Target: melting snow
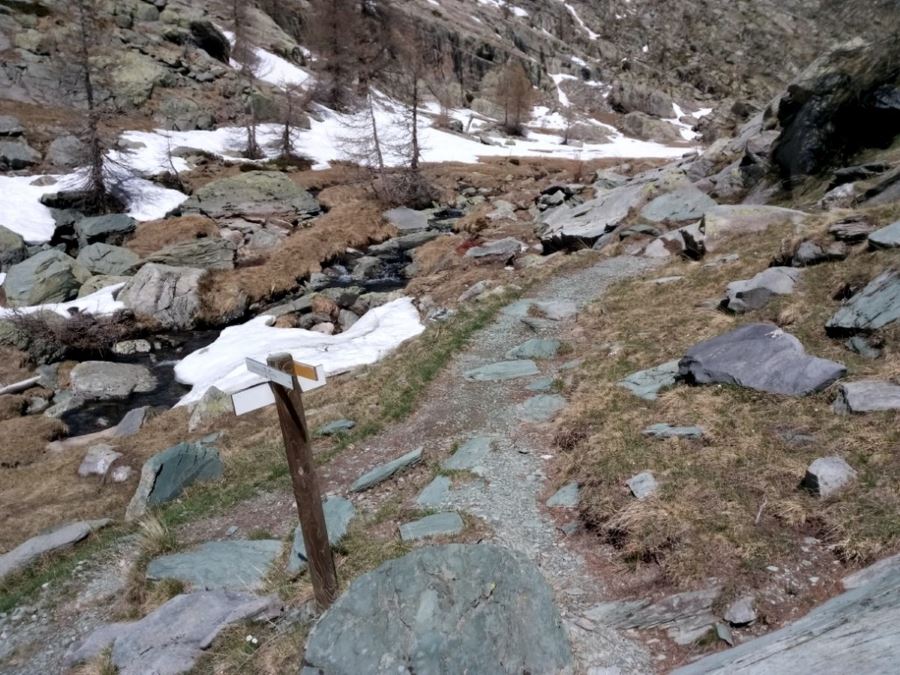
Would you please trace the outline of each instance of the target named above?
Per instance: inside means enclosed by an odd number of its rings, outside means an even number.
[[[53,312],[68,318],[74,311],[89,313],[95,316],[110,315],[121,309],[124,309],[124,304],[115,299],[116,294],[126,284],[118,283],[101,289],[87,296],[63,303],[51,303],[17,308],[13,309],[5,308],[0,308],[0,318],[10,316],[16,313],[23,314],[46,311]]]
[[[563,3],[566,8],[575,20],[588,35],[589,39],[593,41],[599,38],[600,36],[589,28],[580,17],[572,6],[564,0],[558,0]]]
[[[253,74],[255,78],[273,85],[283,88],[304,85],[312,76],[306,71],[283,58],[273,53],[258,47],[252,47],[255,58],[253,66]],[[221,30],[233,47],[235,41],[233,32]],[[239,64],[233,60],[229,64],[236,69],[241,69]]]

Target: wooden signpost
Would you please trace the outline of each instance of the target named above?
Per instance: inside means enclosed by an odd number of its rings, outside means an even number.
[[[333,558],[328,536],[307,423],[302,400],[302,393],[325,385],[324,370],[319,366],[311,366],[295,362],[289,354],[270,355],[266,364],[250,359],[245,360],[248,370],[268,381],[243,390],[232,395],[235,413],[239,415],[274,403],[278,414],[307,556],[309,573],[317,603],[321,610],[329,607],[337,597],[337,581]]]

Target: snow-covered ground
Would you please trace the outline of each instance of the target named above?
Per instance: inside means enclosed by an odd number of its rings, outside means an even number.
[[[310,73],[281,57],[262,48],[254,47],[252,51],[254,55],[253,76],[257,79],[282,88],[301,86],[311,79]],[[234,32],[221,30],[233,48],[235,41]],[[239,70],[241,66],[232,59],[230,63],[232,68]]]
[[[191,391],[179,401],[178,406],[197,402],[208,388],[214,386],[229,394],[262,382],[261,378],[246,369],[245,360],[249,358],[264,361],[270,354],[288,352],[299,362],[322,366],[327,374],[344,372],[356,367],[376,362],[405,341],[425,331],[418,312],[409,298],[401,298],[369,311],[345,333],[330,336],[307,330],[273,327],[274,317],[266,316],[257,317],[243,324],[226,328],[212,344],[190,354],[174,366],[177,381],[193,386]]]
[[[52,303],[16,308],[17,309],[0,308],[0,319],[15,314],[26,314],[45,311],[54,312],[64,317],[70,316],[73,310],[98,316],[110,315],[121,309],[124,309],[124,304],[114,299],[118,292],[126,284],[120,283],[108,286],[82,298],[62,303]],[[5,281],[5,273],[2,280]]]

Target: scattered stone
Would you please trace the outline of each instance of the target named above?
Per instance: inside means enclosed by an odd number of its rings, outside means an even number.
[[[380,244],[370,246],[367,250],[369,255],[378,256],[407,251],[417,248],[441,236],[441,233],[437,231],[420,231],[392,238]]]
[[[728,284],[724,303],[728,310],[738,314],[762,308],[776,295],[792,295],[795,284],[800,277],[801,271],[791,267],[770,267],[748,280],[736,281]]]
[[[507,359],[546,359],[553,358],[557,355],[562,345],[561,341],[554,339],[547,339],[535,338],[529,340],[510,350],[505,355]]]
[[[376,467],[357,479],[352,485],[350,489],[351,492],[358,492],[366,490],[384,481],[400,471],[421,461],[423,452],[423,448],[420,447],[394,460]]]
[[[338,546],[348,532],[350,524],[356,514],[355,507],[348,499],[338,496],[331,496],[324,500],[322,504],[329,544],[332,548]],[[297,526],[294,531],[293,544],[288,560],[286,571],[291,574],[297,574],[303,571],[307,565],[307,554],[301,526]]]
[[[306,643],[303,672],[396,674],[401,668],[411,672],[483,673],[508,674],[565,672],[573,668],[571,650],[551,592],[540,572],[532,563],[506,549],[488,544],[468,545],[454,544],[421,548],[401,558],[388,561],[374,571],[359,577],[314,626]],[[504,629],[495,631],[485,632],[488,626],[500,626]]]
[[[859,335],[854,335],[844,343],[847,348],[865,358],[876,359],[882,355],[882,351],[880,347],[874,346],[867,336]]]
[[[699,219],[710,209],[717,206],[716,202],[693,185],[686,185],[655,198],[646,205],[640,212],[641,217],[653,223],[668,222],[675,222]]]
[[[748,324],[730,332],[700,343],[689,349],[679,363],[679,375],[691,384],[730,384],[771,393],[798,396],[820,391],[844,375],[847,369],[841,364],[807,355],[800,341],[771,323]]]
[[[553,377],[546,376],[537,378],[525,387],[530,391],[536,391],[541,392],[550,390],[553,387],[554,381]]]
[[[143,406],[130,410],[119,422],[113,432],[113,436],[119,438],[129,437],[137,433],[142,427],[149,417],[150,411],[150,406]]]
[[[532,317],[537,317],[551,321],[561,321],[577,315],[577,308],[574,302],[562,300],[556,301],[539,301],[531,299],[522,299],[509,305],[502,310],[504,314],[521,318]]]
[[[651,283],[655,285],[667,285],[671,284],[676,283],[684,279],[684,277],[679,275],[671,276],[662,277],[650,280],[648,283]]]
[[[846,576],[842,580],[842,585],[847,591],[868,584],[880,582],[891,575],[896,575],[900,569],[900,554],[896,554],[878,561],[865,568]]]
[[[231,396],[214,386],[210,386],[192,409],[188,424],[188,430],[192,433],[198,430],[208,428],[213,422],[226,415],[234,412]]]
[[[802,483],[804,487],[820,497],[827,498],[838,492],[847,485],[856,479],[857,473],[843,458],[836,456],[815,459],[809,466]]]
[[[900,270],[889,269],[876,277],[860,292],[855,295],[838,310],[826,324],[826,331],[831,335],[836,335],[876,330],[884,327],[900,318]]]
[[[74,393],[86,400],[110,400],[127,398],[133,393],[144,393],[153,391],[157,386],[156,378],[147,367],[136,364],[96,361],[88,361],[77,364],[72,370],[70,376],[71,388]]]
[[[491,437],[482,436],[473,438],[469,440],[455,451],[453,455],[442,461],[441,465],[444,469],[451,470],[471,470],[481,465],[492,449],[494,441]]]
[[[808,267],[823,263],[837,261],[845,259],[848,254],[847,246],[842,242],[835,242],[824,247],[817,243],[808,240],[802,242],[797,248],[791,260],[791,264],[795,267]]]
[[[528,399],[518,406],[517,414],[523,421],[533,423],[541,423],[550,421],[567,406],[567,402],[563,396],[556,394],[539,394]]]
[[[100,520],[82,521],[62,526],[46,534],[39,535],[28,540],[6,553],[0,555],[0,580],[23,569],[42,556],[57,550],[69,547],[87,538],[91,533],[104,527],[110,523],[109,518]]]
[[[87,147],[78,137],[71,135],[64,135],[54,139],[48,147],[46,160],[53,166],[58,169],[72,169],[85,164],[85,158],[87,154]]]
[[[570,482],[562,487],[547,500],[546,505],[552,508],[574,508],[578,505],[579,497],[579,486],[577,482]]]
[[[655,438],[679,438],[700,439],[704,434],[704,430],[698,426],[683,426],[679,427],[670,425],[665,423],[659,423],[646,427],[641,434]]]
[[[298,215],[305,218],[320,212],[320,204],[309,192],[296,185],[286,173],[272,171],[249,171],[233,176],[213,180],[195,191],[179,208],[183,214],[200,213],[214,219],[219,219],[233,216],[254,217],[265,217],[274,214]]]
[[[828,229],[829,233],[838,240],[850,243],[860,242],[866,240],[868,236],[876,229],[875,225],[864,216],[856,215],[845,218],[834,223]]]
[[[353,420],[345,419],[340,419],[328,423],[320,427],[315,431],[315,435],[320,437],[329,436],[345,433],[353,429],[356,424]]]
[[[99,444],[89,448],[78,470],[78,475],[84,477],[94,475],[105,476],[108,472],[113,463],[123,455],[115,450],[112,446],[104,444]]]
[[[25,130],[17,117],[10,115],[0,115],[0,137],[15,137],[23,135]]]
[[[142,339],[136,339],[134,340],[127,340],[116,342],[112,349],[113,353],[120,355],[146,354],[152,351],[152,346],[148,340]]]
[[[82,266],[94,274],[103,275],[124,275],[130,272],[139,263],[140,258],[129,249],[98,242],[81,249],[76,260]]]
[[[705,236],[699,223],[694,223],[666,233],[649,243],[643,250],[641,254],[645,257],[656,258],[666,258],[674,256],[682,256],[692,259],[700,259],[705,253]]]
[[[724,620],[734,627],[748,626],[756,621],[757,615],[754,605],[754,598],[751,596],[744,596],[730,604],[727,608],[723,616]]]
[[[224,468],[217,449],[208,444],[208,439],[193,443],[183,442],[153,456],[144,463],[139,484],[126,510],[126,520],[132,521],[143,516],[149,508],[162,504],[178,497],[185,488],[196,482],[204,482],[221,478]]]
[[[472,381],[502,381],[524,377],[533,376],[539,374],[539,370],[534,362],[530,360],[514,360],[490,364],[466,371],[464,374],[465,379]]]
[[[900,247],[900,220],[899,220],[868,235],[869,246],[874,249],[881,249],[896,248]]]
[[[526,246],[520,241],[512,237],[508,237],[503,239],[486,243],[482,245],[468,249],[465,254],[466,257],[474,259],[479,262],[494,262],[505,263],[522,251],[526,250]]]
[[[3,286],[9,306],[15,307],[64,302],[75,297],[80,287],[90,276],[90,272],[77,263],[75,259],[56,249],[48,249],[9,267]]]
[[[633,373],[617,383],[641,398],[647,400],[656,400],[659,392],[663,389],[674,385],[679,371],[679,361],[670,361],[653,368]]]
[[[427,508],[435,507],[441,505],[448,497],[451,484],[450,478],[446,476],[440,475],[434,478],[419,494],[415,500],[416,505]]]
[[[194,326],[199,315],[201,304],[198,285],[207,271],[200,269],[167,266],[155,264],[147,264],[132,278],[120,292],[117,299],[138,315],[150,318],[166,328],[188,329]]]
[[[124,214],[113,214],[83,218],[75,223],[74,228],[81,248],[95,242],[102,242],[114,244],[121,243],[127,235],[135,230],[137,222],[134,218]]]
[[[144,675],[148,673],[170,674],[189,672],[225,627],[255,619],[272,619],[281,613],[281,602],[274,596],[260,597],[250,594],[227,591],[211,591],[178,595],[138,621],[107,624],[97,629],[85,640],[66,654],[65,663],[69,667],[95,659],[105,651],[110,649],[110,656],[120,675]]]
[[[734,638],[731,630],[727,624],[720,622],[715,623],[716,636],[730,646],[734,646]]]
[[[834,402],[833,409],[840,413],[862,413],[900,409],[900,386],[890,382],[875,380],[862,380],[840,384],[838,391],[838,396]]]
[[[458,302],[462,303],[478,297],[483,293],[491,288],[491,282],[488,280],[484,280],[474,284],[461,294],[458,299]]]
[[[428,214],[422,211],[418,211],[404,207],[400,207],[383,212],[383,217],[392,225],[402,232],[407,233],[414,232],[427,229],[429,225],[428,220]]]
[[[206,542],[189,551],[162,556],[151,560],[147,567],[148,580],[175,579],[184,582],[191,590],[213,590],[256,591],[261,589],[268,570],[281,550],[282,544],[277,540],[232,540]]]
[[[131,467],[126,465],[121,465],[113,468],[108,475],[110,480],[115,483],[119,483],[127,481],[130,477],[132,473]]]
[[[427,516],[418,520],[403,524],[399,528],[401,541],[410,541],[441,536],[449,536],[460,533],[464,528],[463,519],[455,512],[444,512]]]
[[[652,472],[648,471],[644,471],[632,477],[626,481],[626,484],[632,492],[633,496],[639,500],[643,500],[651,496],[657,492],[658,488],[658,484]]]

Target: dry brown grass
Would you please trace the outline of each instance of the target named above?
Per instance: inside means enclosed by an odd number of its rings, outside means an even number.
[[[219,231],[215,221],[201,215],[189,215],[180,217],[150,221],[139,224],[133,236],[125,243],[126,247],[141,256],[146,256],[170,245],[206,237],[219,237]]]
[[[65,433],[66,427],[60,420],[40,416],[18,417],[0,422],[0,436],[3,440],[0,444],[0,475],[6,474],[6,478],[13,482],[12,474],[17,473],[17,468],[31,466],[43,457],[47,442],[60,438]]]
[[[900,329],[891,329],[883,359],[864,360],[824,334],[824,323],[840,305],[831,295],[850,277],[870,278],[896,260],[896,254],[855,249],[846,262],[825,264],[805,270],[796,295],[773,302],[759,311],[736,317],[703,306],[706,300],[720,298],[728,281],[750,277],[766,267],[792,232],[785,226],[763,234],[737,237],[716,253],[740,251],[740,262],[713,269],[680,260],[659,271],[657,276],[686,275],[680,283],[658,286],[638,279],[618,285],[581,318],[594,347],[584,364],[570,410],[559,425],[558,442],[566,453],[567,473],[583,482],[582,517],[631,564],[657,564],[671,584],[691,584],[714,574],[723,579],[751,576],[764,567],[798,555],[800,537],[812,534],[836,545],[836,552],[850,562],[867,562],[900,546],[900,426],[896,412],[844,417],[830,411],[835,388],[813,396],[798,398],[770,395],[728,386],[674,387],[654,402],[644,402],[614,383],[626,374],[680,357],[691,345],[749,322],[791,320],[787,329],[801,340],[810,354],[846,363],[850,379],[900,376],[896,351]],[[821,501],[798,488],[806,467],[814,458],[834,454],[844,457],[859,473],[859,481],[835,498]],[[653,440],[641,436],[641,429],[656,422],[705,427],[703,441]],[[623,482],[642,470],[652,470],[661,486],[657,497],[637,503]],[[815,443],[792,446],[783,436],[788,430],[814,434]],[[821,235],[827,225],[823,219],[811,224],[810,232]],[[874,214],[885,224],[892,213],[883,210]],[[609,344],[620,347],[611,357]]]

